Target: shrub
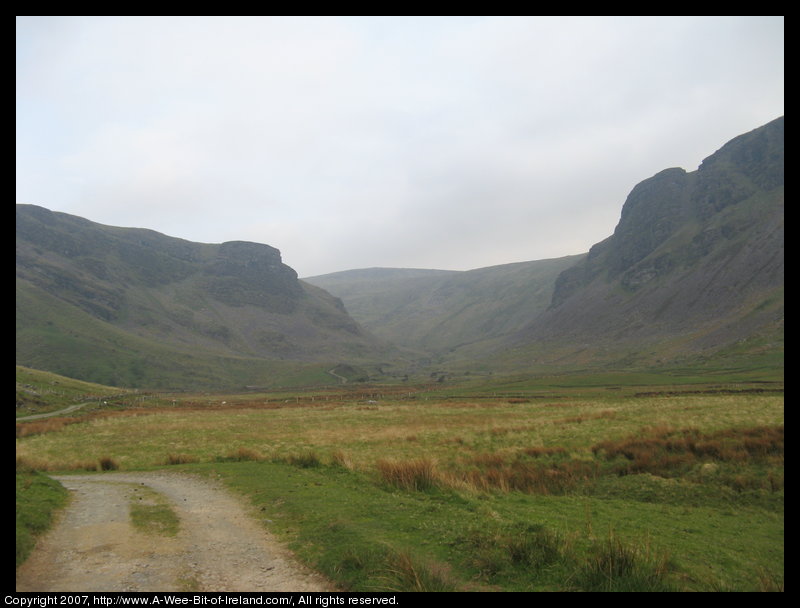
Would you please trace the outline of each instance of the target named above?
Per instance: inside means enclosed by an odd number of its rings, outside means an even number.
[[[111,457],[102,457],[99,461],[99,466],[102,471],[111,471],[118,470],[119,466],[117,462]]]

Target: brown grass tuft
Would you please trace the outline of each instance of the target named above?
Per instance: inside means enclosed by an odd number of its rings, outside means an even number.
[[[331,454],[331,464],[348,470],[353,470],[354,466],[350,457],[347,453],[340,449],[335,449]]]
[[[600,470],[597,463],[590,461],[572,460],[545,465],[517,460],[500,466],[469,470],[463,474],[463,479],[466,484],[478,491],[499,491],[504,492],[515,491],[540,494],[561,494],[574,488],[580,484],[595,478]]]
[[[459,591],[459,585],[447,565],[428,560],[423,561],[416,558],[406,551],[391,552],[387,557],[384,578],[384,586],[392,591],[411,592],[448,592]]]
[[[706,433],[693,429],[675,429],[664,427],[644,429],[637,436],[598,443],[592,449],[596,455],[613,463],[613,470],[620,475],[647,473],[666,477],[684,472],[704,463],[725,463],[736,465],[754,462],[782,467],[784,455],[784,426],[756,427],[727,429]],[[783,487],[782,475],[771,471],[765,480],[757,480],[742,474],[736,474],[729,478],[728,483],[737,490],[768,486],[773,492]]]
[[[165,465],[173,465],[188,464],[198,462],[197,458],[193,456],[184,454],[174,454],[170,453],[165,460]]]
[[[540,446],[536,447],[530,447],[523,449],[523,453],[529,456],[538,458],[539,457],[558,455],[564,455],[568,452],[562,447],[547,447]]]
[[[244,447],[240,447],[235,450],[228,453],[224,460],[236,462],[246,462],[251,461],[255,462],[264,460],[264,456],[254,449]]]
[[[16,424],[16,437],[21,438],[41,434],[60,431],[67,425],[73,424],[82,421],[78,418],[64,417],[52,417],[34,421],[19,423]]]
[[[408,491],[422,491],[431,489],[440,485],[441,478],[433,461],[426,459],[418,459],[409,461],[387,460],[380,460],[377,464],[377,468],[382,480],[389,485]]]
[[[322,466],[322,462],[318,454],[312,450],[309,450],[301,453],[289,455],[285,460],[290,464],[302,468],[313,468]]]

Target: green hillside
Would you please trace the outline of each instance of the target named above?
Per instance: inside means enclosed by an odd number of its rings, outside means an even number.
[[[98,401],[102,399],[130,393],[128,389],[91,383],[78,380],[49,372],[18,366],[16,368],[16,411],[17,417],[34,415],[56,411],[89,401]]]
[[[336,363],[380,359],[379,344],[348,316],[340,302],[322,290],[298,281],[295,271],[283,264],[277,249],[255,243],[233,242],[214,245],[192,243],[145,230],[108,227],[34,206],[17,205],[16,363],[53,371],[77,378],[118,386],[171,388],[194,387],[273,386],[318,369],[311,375],[331,381],[323,371]]]
[[[430,355],[473,356],[494,348],[504,338],[516,332],[538,316],[550,303],[555,281],[559,274],[582,259],[581,254],[557,259],[508,264],[462,272],[400,269],[375,269],[348,271],[303,279],[325,289],[342,300],[349,313],[363,326],[375,335],[393,344]]]

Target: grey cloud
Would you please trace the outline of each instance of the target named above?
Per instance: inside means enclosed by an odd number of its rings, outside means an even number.
[[[783,18],[498,18],[401,18],[27,17],[17,19],[17,199],[113,224],[139,225],[193,240],[216,241],[247,237],[281,248],[286,262],[306,276],[358,266],[382,265],[463,268],[578,253],[612,232],[625,196],[635,183],[670,165],[692,169],[725,141],[783,114]]]

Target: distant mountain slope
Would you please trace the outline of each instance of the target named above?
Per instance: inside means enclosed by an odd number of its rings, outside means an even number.
[[[277,370],[275,362],[345,361],[377,356],[377,342],[351,319],[339,300],[320,289],[299,281],[294,270],[282,263],[279,251],[267,245],[245,242],[229,242],[216,245],[194,243],[141,229],[104,226],[84,219],[30,205],[17,205],[16,231],[17,281],[17,363],[89,380],[127,386],[159,385],[226,382],[226,367],[236,371],[232,375],[257,385]]]
[[[623,206],[616,232],[583,255],[458,272],[397,269],[363,269],[304,279],[340,297],[354,318],[377,336],[422,353],[447,356],[452,361],[473,359],[483,367],[522,369],[540,363],[579,366],[612,362],[645,364],[735,349],[739,352],[769,351],[782,353],[784,307],[784,118],[735,138],[705,160],[696,172],[668,168],[634,187]]]
[[[659,358],[714,351],[734,345],[783,349],[784,292],[784,121],[783,117],[727,143],[691,173],[676,168],[663,171],[637,185],[628,196],[613,236],[592,247],[585,260],[559,275],[550,308],[516,337],[515,347],[527,345],[538,360],[575,360],[601,356]]]
[[[556,277],[583,257],[579,255],[557,259],[509,264],[460,272],[454,271],[378,268],[348,271],[304,279],[304,281],[320,286],[341,299],[352,316],[373,334],[394,344],[430,354],[458,351],[462,355],[475,355],[497,345],[499,340],[514,333],[538,316],[550,303]]]

